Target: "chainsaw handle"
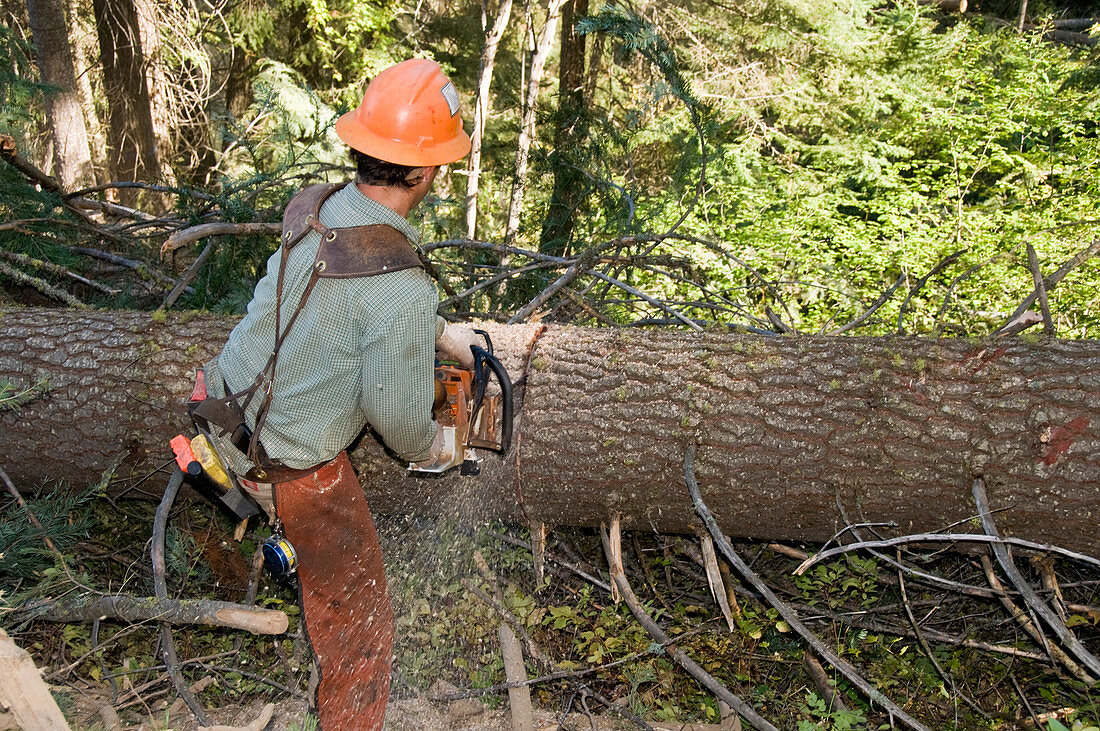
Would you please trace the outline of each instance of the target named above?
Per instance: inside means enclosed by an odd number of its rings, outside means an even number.
[[[513,392],[511,379],[507,371],[501,363],[492,353],[492,344],[487,333],[479,331],[487,341],[488,349],[471,345],[471,351],[474,357],[475,392],[474,407],[470,412],[474,415],[481,406],[490,370],[495,375],[501,390],[501,446],[499,453],[503,456],[509,452],[513,429]]]

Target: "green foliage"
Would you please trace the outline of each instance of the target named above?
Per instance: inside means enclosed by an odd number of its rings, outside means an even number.
[[[34,80],[33,50],[8,24],[0,25],[0,133],[11,135],[21,144],[26,138],[28,130],[33,130],[37,122],[38,104],[46,88]]]
[[[1065,81],[1085,64],[1080,53],[1047,44],[1039,36],[997,32],[966,20],[941,33],[932,17],[902,6],[869,14],[870,23],[841,25],[863,39],[804,79],[798,94],[779,95],[767,108],[768,131],[755,148],[745,146],[751,139],[725,141],[710,172],[709,220],[718,223],[718,236],[745,253],[769,278],[781,281],[781,293],[793,307],[797,326],[805,330],[852,317],[900,274],[919,276],[952,251],[967,249],[950,275],[932,282],[908,309],[901,327],[925,333],[943,329],[941,302],[961,321],[982,331],[995,323],[1031,288],[1030,277],[1018,248],[1026,239],[1034,244],[1048,272],[1081,247],[1100,179],[1092,162],[1100,152],[1093,123],[1099,103],[1091,90],[1068,90]],[[1089,288],[1076,286],[1059,293],[1060,328],[1084,336],[1096,325],[1086,306]],[[954,276],[999,256],[966,281],[965,295],[943,299]],[[875,330],[889,333],[900,314],[900,297],[884,308]],[[744,272],[732,267],[727,282],[733,288]]]
[[[0,379],[0,412],[17,410],[47,393],[49,389],[48,379],[42,378],[29,385],[20,386],[6,379]]]
[[[60,491],[56,494],[40,498],[27,499],[24,506],[13,500],[8,502],[0,516],[0,597],[9,606],[23,597],[43,595],[65,579],[65,567],[59,563],[58,554],[64,556],[70,553],[77,542],[86,537],[93,520],[88,506],[95,494],[92,489],[82,492]],[[28,515],[33,515],[41,527],[35,525]],[[46,540],[52,542],[54,551],[48,547]]]
[[[800,720],[798,724],[798,731],[854,731],[865,728],[866,719],[861,711],[844,709],[833,711],[829,710],[827,702],[811,691],[807,696],[806,702],[801,709],[804,714],[809,715],[811,720]]]
[[[270,179],[292,174],[296,169],[347,164],[347,149],[332,129],[337,113],[321,100],[300,74],[285,64],[272,60],[260,63],[259,71],[253,80],[253,101],[242,117],[231,122],[225,130],[230,144],[223,153],[223,168],[227,176],[226,184],[242,185],[249,177],[260,176]]]
[[[814,565],[806,574],[794,577],[795,584],[802,592],[808,603],[812,605],[823,602],[832,609],[851,602],[863,607],[874,605],[879,599],[878,561],[874,558],[863,559],[856,555],[851,555],[842,560]]]
[[[389,52],[390,41],[385,33],[398,11],[399,4],[391,0],[360,2],[356,0],[252,0],[234,7],[228,18],[233,44],[253,58],[286,65],[303,73],[309,84],[317,89],[338,90],[333,100],[349,104],[357,103],[356,93],[363,81],[397,60]]]

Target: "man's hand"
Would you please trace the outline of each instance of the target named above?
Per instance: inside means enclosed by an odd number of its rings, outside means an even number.
[[[447,357],[456,360],[462,366],[469,369],[474,368],[474,360],[470,345],[486,346],[484,338],[466,327],[447,323],[443,332],[436,342],[437,349]]]
[[[409,469],[424,472],[441,473],[461,462],[461,455],[462,445],[455,444],[458,437],[454,427],[443,427],[433,421],[436,433],[426,458],[409,463]]]

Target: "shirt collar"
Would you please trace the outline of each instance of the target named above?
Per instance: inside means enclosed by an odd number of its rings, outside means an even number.
[[[366,196],[353,181],[346,186],[340,193],[345,196],[345,200],[355,213],[369,219],[392,226],[407,237],[414,246],[419,246],[421,237],[419,232],[404,218],[391,209]]]

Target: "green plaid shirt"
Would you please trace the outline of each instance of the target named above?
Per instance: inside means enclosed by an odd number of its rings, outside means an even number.
[[[437,317],[438,295],[427,273],[418,268],[361,278],[320,278],[280,350],[270,409],[260,436],[267,454],[291,468],[303,468],[335,458],[369,423],[398,457],[412,461],[426,458],[435,433],[430,411],[434,395],[434,345],[443,321]],[[222,377],[234,393],[248,387],[267,362],[274,346],[276,288],[280,259],[278,249],[267,261],[267,272],[257,285],[248,312],[232,332],[220,356],[207,365],[207,382],[212,395],[221,395]],[[331,195],[321,208],[319,220],[330,228],[382,223],[392,226],[418,245],[419,233],[394,211],[366,197],[353,183]],[[283,327],[296,308],[308,280],[321,237],[313,231],[291,250],[285,275],[281,323]],[[262,394],[257,394],[247,411],[248,422],[253,426]],[[238,451],[227,458],[236,471],[248,470]]]

